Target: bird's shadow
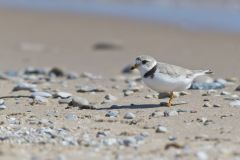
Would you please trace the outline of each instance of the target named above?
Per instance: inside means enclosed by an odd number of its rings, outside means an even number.
[[[113,105],[110,107],[100,108],[96,110],[106,110],[121,109],[145,109],[156,108],[160,108],[164,107],[168,108],[168,107],[165,103],[164,105],[162,104],[132,104],[128,105]],[[173,104],[173,106],[176,106],[181,104]]]

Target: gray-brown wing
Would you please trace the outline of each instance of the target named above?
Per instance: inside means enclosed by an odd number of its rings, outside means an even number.
[[[179,66],[169,64],[158,62],[158,67],[157,71],[163,74],[167,74],[174,77],[178,77],[182,75],[184,75],[189,76],[193,74],[193,71]]]

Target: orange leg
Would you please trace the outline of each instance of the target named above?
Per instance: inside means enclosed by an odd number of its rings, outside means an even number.
[[[170,94],[168,105],[168,107],[171,107],[172,106],[172,102],[174,97],[174,93],[172,91]]]

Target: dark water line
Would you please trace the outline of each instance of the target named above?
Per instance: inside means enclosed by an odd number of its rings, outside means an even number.
[[[192,6],[189,5],[185,6],[164,5],[144,4],[127,4],[105,3],[72,0],[0,0],[0,7],[7,7],[38,10],[45,11],[63,11],[79,13],[88,13],[95,14],[116,16],[125,17],[143,20],[164,23],[169,23],[193,30],[200,30],[207,29],[219,31],[240,32],[240,9],[230,8],[204,7]]]

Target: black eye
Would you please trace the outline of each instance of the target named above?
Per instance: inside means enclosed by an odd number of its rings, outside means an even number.
[[[142,64],[146,64],[148,61],[147,60],[143,60],[142,63]]]

